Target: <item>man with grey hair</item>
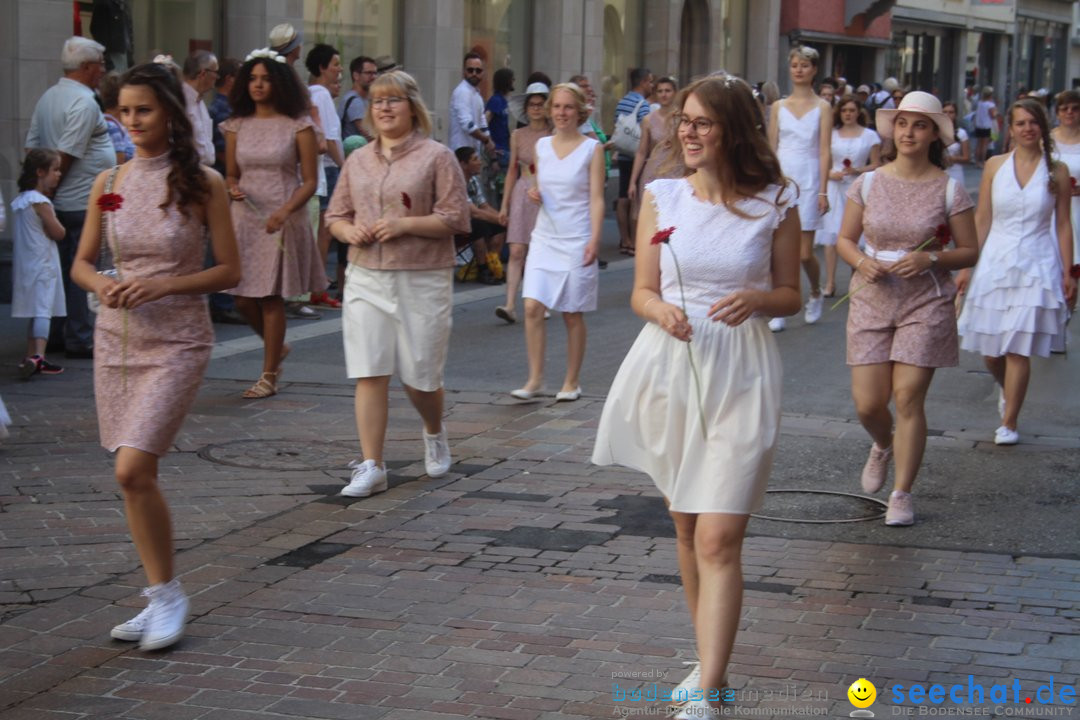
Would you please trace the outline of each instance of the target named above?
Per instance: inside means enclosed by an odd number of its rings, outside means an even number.
[[[86,300],[86,293],[70,280],[70,270],[85,220],[88,201],[95,177],[115,164],[116,157],[104,116],[93,94],[105,72],[104,47],[93,40],[76,36],[64,42],[61,59],[64,76],[41,96],[33,112],[25,147],[54,149],[60,153],[62,177],[53,200],[57,216],[66,231],[65,238],[58,243],[65,288],[67,317],[57,319],[50,334],[57,348],[62,344],[68,357],[92,358],[93,326]]]
[[[186,59],[183,66],[183,90],[187,114],[192,124],[195,144],[202,163],[212,167],[216,158],[213,142],[213,126],[203,95],[213,88],[219,72],[219,63],[214,54],[204,50],[197,50]]]

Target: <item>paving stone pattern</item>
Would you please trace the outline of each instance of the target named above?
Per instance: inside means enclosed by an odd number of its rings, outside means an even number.
[[[107,454],[100,448],[88,397],[8,398],[17,433],[0,451],[0,719],[92,718],[236,720],[275,718],[494,718],[572,720],[661,707],[612,701],[613,684],[636,689],[677,684],[693,656],[693,634],[679,585],[672,527],[651,483],[641,474],[587,463],[602,400],[588,397],[574,404],[520,403],[484,393],[448,393],[448,426],[456,466],[439,481],[423,476],[419,422],[402,394],[392,393],[388,458],[393,471],[390,491],[361,501],[337,497],[355,446],[351,396],[341,387],[294,384],[276,398],[255,402],[237,400],[242,383],[208,382],[160,474],[174,513],[179,572],[193,599],[188,636],[172,651],[147,654],[108,638],[108,627],[138,611],[141,580]],[[746,598],[732,669],[738,702],[726,717],[787,717],[794,705],[830,716],[848,715],[847,686],[859,676],[878,683],[880,712],[885,683],[1019,682],[1028,694],[1045,682],[1076,685],[1080,667],[1080,560],[756,536],[748,538],[744,553]],[[841,421],[785,418],[784,433],[819,435]]]

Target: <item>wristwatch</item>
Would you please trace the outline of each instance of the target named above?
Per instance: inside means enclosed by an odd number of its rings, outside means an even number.
[[[935,252],[930,252],[928,255],[931,263],[931,267],[935,267],[938,263],[939,257]]]

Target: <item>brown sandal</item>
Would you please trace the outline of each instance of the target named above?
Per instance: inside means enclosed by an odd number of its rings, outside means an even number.
[[[277,372],[263,372],[258,380],[247,390],[241,396],[246,399],[260,399],[272,396],[277,394]]]

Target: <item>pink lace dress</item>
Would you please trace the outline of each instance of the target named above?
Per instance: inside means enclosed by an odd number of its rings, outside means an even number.
[[[169,450],[197,393],[211,353],[214,336],[204,295],[170,295],[130,310],[102,307],[95,323],[94,384],[101,443],[109,452],[125,445],[161,456]],[[192,274],[203,270],[205,254],[205,226],[193,210],[187,218],[173,204],[164,210],[158,207],[164,199],[170,165],[167,154],[154,158],[134,157],[114,191],[123,197],[122,207],[108,215],[110,247],[115,248],[115,263],[124,278],[151,278]]]
[[[240,172],[239,187],[247,196],[247,201],[231,202],[231,213],[241,260],[242,278],[240,284],[228,293],[246,297],[284,296],[291,297],[326,288],[326,277],[305,207],[296,211],[286,221],[280,234],[268,234],[265,229],[265,220],[285,203],[300,183],[296,133],[314,126],[308,115],[296,119],[280,116],[261,118],[252,116],[230,118],[221,124],[222,131],[236,133],[236,157]]]
[[[681,157],[676,157],[675,146],[669,143],[668,122],[670,115],[665,116],[658,111],[653,111],[644,119],[645,127],[650,139],[650,151],[639,178],[639,191],[634,200],[633,209],[635,215],[638,213],[644,188],[656,178],[681,178],[686,174]]]
[[[847,324],[847,365],[860,365],[896,362],[924,368],[950,367],[958,365],[958,338],[954,303],[956,289],[949,271],[932,269],[911,279],[890,275],[868,286],[859,274],[852,281],[852,289],[863,287],[851,296]],[[900,254],[912,251],[934,235],[938,226],[948,221],[946,209],[946,188],[949,178],[944,172],[929,180],[913,182],[880,170],[857,177],[847,194],[847,200],[863,207],[862,186],[868,177],[873,177],[863,212],[863,229],[869,252],[884,251],[898,254],[877,259],[884,264],[898,260]],[[963,185],[957,185],[950,216],[969,210],[973,204]],[[940,244],[934,241],[924,250],[941,250]]]
[[[517,153],[519,164],[519,177],[513,188],[509,206],[507,236],[507,243],[529,244],[540,206],[527,197],[527,191],[536,184],[535,172],[536,164],[536,141],[551,134],[549,130],[536,130],[529,127],[523,127],[514,131],[514,140],[517,144]]]

